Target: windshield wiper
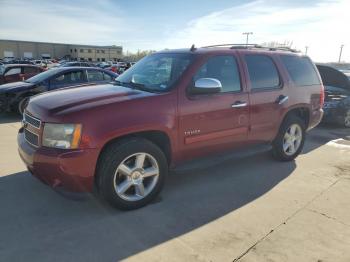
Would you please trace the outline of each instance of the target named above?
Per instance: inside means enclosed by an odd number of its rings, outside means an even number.
[[[151,90],[145,87],[145,85],[140,83],[130,82],[124,82],[117,80],[115,80],[115,82],[118,86],[119,85],[131,88],[153,93],[153,90]]]

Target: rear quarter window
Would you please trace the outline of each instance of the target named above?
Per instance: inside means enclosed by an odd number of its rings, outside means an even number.
[[[278,88],[280,87],[280,80],[278,72],[276,67],[274,63],[270,57],[265,55],[246,55],[245,58],[248,69],[249,77],[251,84],[252,90],[258,90]]]
[[[23,68],[23,72],[24,74],[37,73],[41,71],[37,68],[33,67],[25,67]]]
[[[318,85],[320,84],[320,80],[314,67],[311,61],[308,57],[304,57],[288,55],[280,55],[282,62],[286,68],[293,82],[298,86],[303,86]]]

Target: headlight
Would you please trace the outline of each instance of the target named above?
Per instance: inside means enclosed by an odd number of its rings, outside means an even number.
[[[42,143],[43,146],[50,147],[68,149],[73,149],[78,148],[81,136],[81,130],[82,128],[81,124],[57,124],[45,123],[43,132]]]

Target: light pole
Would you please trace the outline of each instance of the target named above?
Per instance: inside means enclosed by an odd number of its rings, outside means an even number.
[[[310,47],[306,46],[305,47],[305,55],[307,55],[308,49]]]
[[[241,34],[246,35],[246,46],[248,46],[249,36],[250,35],[254,34],[252,33],[254,32],[245,32]]]
[[[342,62],[341,61],[341,58],[344,45],[342,44],[340,47],[340,51],[338,63]]]

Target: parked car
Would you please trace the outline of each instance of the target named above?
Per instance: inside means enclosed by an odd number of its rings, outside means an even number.
[[[73,191],[92,191],[94,187],[111,204],[122,209],[135,209],[147,204],[158,195],[163,186],[169,167],[174,168],[185,161],[211,154],[263,143],[271,143],[273,155],[280,161],[291,161],[301,153],[305,139],[305,132],[318,125],[322,117],[324,95],[322,83],[315,66],[309,58],[293,52],[253,47],[236,46],[225,48],[207,48],[163,51],[149,55],[118,77],[114,84],[67,89],[35,96],[30,101],[24,115],[24,126],[18,131],[19,154],[32,174],[53,187],[62,186]]]
[[[25,64],[7,64],[3,65],[0,65],[0,85],[2,84],[25,80],[35,75],[44,71],[42,68],[33,65]]]
[[[350,128],[350,82],[349,75],[345,74],[339,70],[329,66],[323,65],[317,65],[320,74],[325,88],[325,94],[324,113],[323,122],[339,124],[339,125]]]
[[[41,67],[45,69],[49,69],[56,66],[58,64],[56,63],[52,63],[51,61],[47,60],[34,60],[32,61],[33,63],[34,64]]]
[[[128,64],[124,62],[118,62],[114,64],[112,64],[108,67],[104,69],[114,72],[118,74],[122,74],[125,71],[131,66],[129,65],[128,67]]]
[[[86,62],[67,62],[63,64],[58,67],[72,67],[76,66],[81,67],[96,67],[90,63]]]
[[[17,82],[0,85],[0,112],[7,111],[16,111],[22,114],[25,107],[28,102],[30,97],[37,94],[48,91],[58,89],[70,87],[75,87],[89,84],[106,83],[113,81],[118,75],[102,69],[85,67],[64,67],[60,68],[55,68],[41,73],[22,82]]]
[[[350,82],[350,71],[346,71],[348,72],[343,72],[347,77],[349,80]]]
[[[104,69],[110,67],[112,63],[106,62],[100,62],[96,64],[97,67],[104,68]]]

